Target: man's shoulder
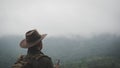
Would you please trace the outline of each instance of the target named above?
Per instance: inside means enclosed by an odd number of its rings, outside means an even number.
[[[41,61],[48,61],[46,62],[51,61],[51,58],[48,56],[43,54],[39,54],[41,55],[36,56],[36,60]]]
[[[42,66],[44,68],[44,67],[47,68],[53,68],[53,64],[51,58],[50,57],[45,55],[45,56],[40,59],[38,59],[38,63],[42,65],[39,65],[40,68]]]
[[[32,62],[33,67],[37,68],[36,67],[36,66],[46,68],[50,67],[48,68],[53,68],[53,64],[51,58],[49,56],[45,55],[36,55],[34,59],[35,60],[31,60]]]
[[[39,61],[40,60],[50,60],[52,59],[48,56],[43,54],[36,54],[34,55],[26,55],[26,58]]]
[[[47,60],[45,61],[49,60],[48,61],[52,59],[48,56],[46,55],[43,56],[37,60]]]

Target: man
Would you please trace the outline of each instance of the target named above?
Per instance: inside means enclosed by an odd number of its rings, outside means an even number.
[[[22,55],[12,67],[15,68],[54,68],[53,65],[51,58],[43,54],[41,51],[43,44],[42,46],[42,41],[46,36],[48,34],[44,34],[40,35],[37,31],[38,30],[31,30],[27,32],[26,33],[26,39],[22,40],[20,43],[20,47],[23,48],[28,48],[27,55]]]

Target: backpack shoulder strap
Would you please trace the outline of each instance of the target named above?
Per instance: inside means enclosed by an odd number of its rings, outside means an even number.
[[[17,60],[12,67],[13,68],[26,68],[24,67],[30,63],[26,61],[25,60],[26,55],[21,55]]]
[[[17,63],[18,63],[22,61],[23,61],[23,60],[25,57],[25,55],[21,55],[17,60],[16,64]]]

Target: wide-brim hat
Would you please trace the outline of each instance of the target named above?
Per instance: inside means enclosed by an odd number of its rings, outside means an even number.
[[[39,34],[37,30],[35,29],[33,30],[29,30],[31,31],[26,32],[26,39],[23,39],[20,43],[20,47],[23,48],[29,48],[34,46],[45,38],[47,34]]]

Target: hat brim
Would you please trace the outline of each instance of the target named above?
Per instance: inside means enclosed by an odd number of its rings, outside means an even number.
[[[28,43],[26,40],[27,39],[23,39],[20,43],[20,47],[23,48],[29,48],[34,46],[42,40],[48,35],[46,34],[42,34],[40,39],[36,40],[38,41]]]

